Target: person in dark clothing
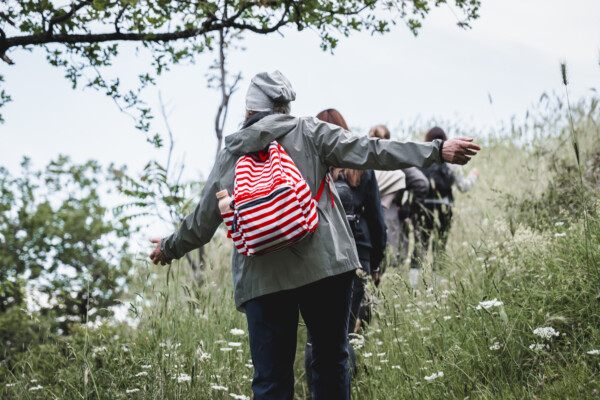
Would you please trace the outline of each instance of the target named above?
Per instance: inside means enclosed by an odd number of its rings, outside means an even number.
[[[421,216],[422,222],[422,235],[425,244],[432,240],[432,249],[434,260],[434,270],[439,269],[439,264],[444,254],[452,221],[452,208],[454,201],[452,188],[455,184],[461,192],[470,190],[479,176],[477,169],[473,168],[465,179],[460,167],[446,163],[442,163],[421,169],[430,182],[429,191],[424,201],[425,211]],[[430,142],[436,139],[447,140],[445,132],[440,127],[433,127],[426,135],[425,140]]]
[[[412,225],[414,234],[414,248],[410,261],[409,282],[412,287],[416,287],[418,283],[419,270],[426,251],[426,247],[422,239],[418,216],[422,214],[423,202],[429,191],[429,181],[420,169],[414,167],[410,167],[401,170],[404,176],[404,184],[401,189],[399,184],[395,186],[389,182],[393,177],[394,172],[386,171],[377,171],[377,178],[381,190],[381,185],[394,188],[385,192],[386,196],[382,198],[382,204],[384,208],[385,218],[390,238],[388,245],[396,247],[390,250],[391,255],[390,266],[401,266],[408,256],[409,246],[409,225]],[[388,128],[384,125],[377,125],[370,130],[369,136],[386,140],[390,140],[391,134]],[[391,202],[387,196],[394,196]]]
[[[383,258],[387,239],[385,225],[377,181],[373,170],[361,170],[333,168],[332,173],[335,186],[343,205],[352,230],[361,267],[357,272],[354,277],[348,328],[348,333],[355,333],[360,327],[359,315],[361,311],[361,305],[365,296],[366,277],[370,275],[376,284],[379,279],[379,266]],[[328,109],[318,114],[317,119],[337,125],[348,130],[347,124],[341,114],[336,109]],[[308,332],[305,353],[305,369],[310,372],[311,356],[310,347],[311,343],[310,332]],[[356,365],[354,351],[350,344],[349,349],[352,371],[356,371]],[[307,371],[307,384],[311,393],[313,392],[311,374]]]

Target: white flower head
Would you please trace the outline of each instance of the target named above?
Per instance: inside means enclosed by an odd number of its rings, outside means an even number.
[[[588,351],[587,354],[592,355],[600,355],[600,350],[590,350],[592,351]]]
[[[142,365],[141,368],[144,369],[151,369],[152,367],[152,365]]]
[[[233,351],[232,350],[232,348],[230,347],[223,347],[219,349],[223,352]]]
[[[545,346],[543,345],[545,344],[534,343],[529,346],[529,349],[534,351],[537,352],[543,351]]]
[[[141,390],[139,388],[135,388],[133,389],[127,389],[126,392],[128,394],[138,392]]]
[[[187,382],[187,381],[191,381],[192,377],[189,375],[184,373],[181,373],[173,375],[172,379],[176,379],[178,383]]]
[[[43,389],[44,388],[40,385],[39,385],[29,388],[29,391],[35,391]]]
[[[568,235],[564,232],[560,233],[556,233],[555,232],[554,237],[564,237]]]
[[[500,301],[495,298],[492,300],[484,301],[479,303],[475,310],[488,309],[492,307],[499,307],[503,305],[503,302]]]
[[[553,329],[555,328],[549,327],[538,327],[532,332],[536,335],[541,337],[542,338],[547,340],[552,338],[554,336],[559,336],[560,332],[559,332]]]
[[[241,336],[245,334],[245,331],[241,329],[235,328],[234,328],[230,330],[230,334],[237,336]]]
[[[492,346],[489,347],[490,350],[500,350],[501,346],[499,342],[495,342]]]
[[[240,395],[232,393],[229,393],[229,396],[235,399],[240,400],[250,400],[250,397],[244,395]]]
[[[213,385],[212,384],[211,389],[215,390],[228,391],[228,388],[220,385]]]
[[[372,356],[373,354],[369,352],[370,353],[363,353],[363,357],[368,358]]]
[[[238,347],[242,346],[242,343],[238,342],[228,342],[228,346],[233,347]]]
[[[144,371],[142,371],[135,375],[135,377],[146,376],[148,375],[148,372]]]
[[[444,376],[444,374],[441,370],[440,372],[434,373],[433,374],[429,376],[425,376],[424,379],[427,381],[431,381],[440,378]]]

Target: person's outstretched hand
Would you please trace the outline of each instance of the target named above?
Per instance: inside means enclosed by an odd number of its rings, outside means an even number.
[[[171,264],[172,260],[172,259],[167,258],[161,250],[160,248],[160,244],[162,240],[162,238],[151,238],[150,240],[151,242],[156,244],[156,245],[155,249],[151,252],[149,256],[153,263],[156,264],[161,263],[159,264],[164,265]]]
[[[473,138],[453,138],[444,142],[442,152],[442,158],[444,162],[462,165],[466,164],[481,148],[477,144],[473,143]]]

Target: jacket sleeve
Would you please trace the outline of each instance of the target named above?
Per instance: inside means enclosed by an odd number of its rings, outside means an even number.
[[[384,140],[356,135],[341,128],[315,119],[303,119],[306,125],[305,134],[311,134],[316,150],[325,164],[334,167],[360,169],[391,170],[402,169],[414,166],[421,167],[426,167],[434,163],[440,163],[439,147],[442,140],[425,143],[401,142],[390,140]]]
[[[377,269],[384,256],[385,248],[387,241],[386,225],[384,219],[378,186],[373,171],[369,171],[369,180],[366,187],[367,193],[364,209],[366,214],[367,223],[371,240],[371,251],[370,258],[371,270]]]
[[[203,188],[200,200],[194,211],[183,220],[178,230],[161,241],[161,250],[168,258],[175,259],[180,258],[190,251],[200,247],[209,242],[218,227],[222,221],[218,207],[218,203],[215,193],[220,190],[219,180],[220,176],[219,160],[217,160]]]

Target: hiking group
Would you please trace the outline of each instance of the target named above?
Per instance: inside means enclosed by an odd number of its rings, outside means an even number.
[[[381,266],[400,266],[410,259],[410,285],[418,285],[418,274],[429,240],[433,237],[434,269],[443,251],[452,215],[452,183],[467,191],[477,178],[476,170],[463,178],[459,165],[465,164],[481,149],[468,138],[448,139],[440,127],[428,131],[425,144],[390,140],[390,132],[383,126],[374,127],[368,136],[350,133],[343,117],[334,109],[325,110],[314,118],[290,116],[290,102],[296,99],[291,84],[279,71],[254,75],[247,92],[245,121],[239,131],[227,136],[205,185],[198,205],[173,234],[161,239],[151,239],[157,245],[150,255],[153,262],[165,265],[208,242],[223,221],[233,242],[232,271],[236,308],[246,314],[254,373],[252,388],[255,399],[292,399],[294,395],[293,367],[296,350],[298,323],[301,314],[308,331],[305,359],[308,384],[312,398],[319,400],[349,399],[351,370],[355,368],[353,351],[348,341],[348,335],[358,330],[368,315],[361,306],[368,276],[378,284]],[[407,225],[415,233],[410,256]]]

